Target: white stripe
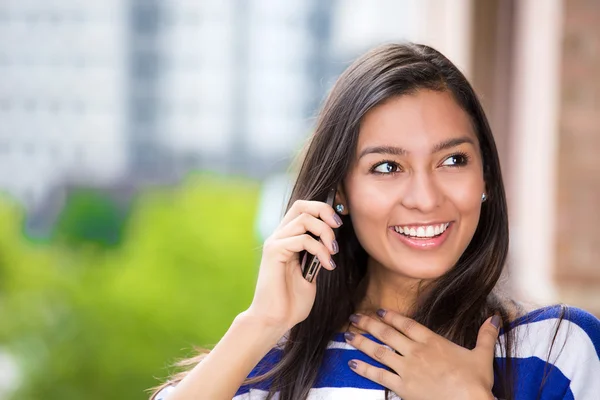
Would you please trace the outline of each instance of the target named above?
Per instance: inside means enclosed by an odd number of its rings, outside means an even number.
[[[536,357],[545,362],[547,360],[561,371],[571,382],[570,388],[576,400],[598,399],[598,393],[600,393],[600,362],[593,343],[591,339],[584,330],[574,323],[565,319],[561,324],[549,358],[548,355],[556,329],[558,319],[553,318],[521,325],[515,328],[516,344],[516,352],[515,356],[519,358]],[[500,344],[496,344],[496,356],[503,357]],[[505,343],[504,334],[500,339],[501,344]]]
[[[316,388],[310,389],[307,400],[385,400],[385,390],[365,389],[347,387],[344,388]],[[248,393],[236,396],[233,400],[261,400],[265,399],[268,393],[267,391],[259,390],[252,390]],[[399,400],[401,399],[392,392],[389,398],[395,400]],[[275,400],[279,400],[279,395],[277,394],[272,398]]]
[[[351,350],[357,350],[356,348],[345,342],[338,342],[332,341],[327,345],[327,350],[332,349]],[[386,345],[383,345],[383,346],[392,350],[393,350],[390,346]]]
[[[352,346],[345,342],[338,342],[332,341],[327,345],[327,349],[333,349],[352,350],[356,350],[356,348]]]

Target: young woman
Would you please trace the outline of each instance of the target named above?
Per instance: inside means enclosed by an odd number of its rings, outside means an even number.
[[[324,104],[313,136],[309,144],[284,219],[265,244],[254,298],[249,308],[236,317],[227,333],[209,354],[189,361],[194,367],[159,388],[152,398],[158,400],[217,399],[381,399],[385,398],[420,399],[600,399],[600,320],[580,309],[555,306],[529,311],[499,293],[497,286],[507,254],[509,236],[506,203],[497,150],[484,112],[469,82],[449,60],[428,46],[409,44],[379,46],[356,61],[341,75]],[[313,282],[303,279],[298,253],[304,250],[317,256],[324,268]],[[323,201],[332,187],[338,189],[333,209]]]

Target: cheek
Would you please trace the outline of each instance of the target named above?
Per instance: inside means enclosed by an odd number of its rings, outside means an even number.
[[[391,195],[389,188],[379,185],[369,185],[369,182],[364,181],[347,183],[346,188],[348,191],[348,203],[350,215],[354,228],[359,240],[367,239],[372,236],[377,230],[381,231],[382,226],[387,226],[391,213],[396,205],[395,196]]]
[[[444,195],[453,205],[459,213],[464,214],[479,213],[481,205],[481,197],[484,191],[485,185],[482,177],[475,175],[474,176],[459,180],[442,182],[441,185]]]
[[[393,204],[389,195],[384,195],[375,191],[362,190],[352,195],[352,202],[348,204],[354,227],[359,229],[378,224],[388,216]],[[364,195],[369,192],[368,196]]]

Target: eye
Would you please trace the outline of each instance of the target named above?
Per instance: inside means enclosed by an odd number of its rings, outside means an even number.
[[[469,156],[465,153],[457,153],[452,155],[445,159],[442,165],[446,166],[457,167],[463,166],[467,165],[467,164],[469,160]]]
[[[396,162],[390,161],[385,161],[375,165],[371,170],[373,173],[380,174],[390,174],[401,171],[399,166]]]

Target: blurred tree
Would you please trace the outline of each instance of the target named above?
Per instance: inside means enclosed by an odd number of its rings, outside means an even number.
[[[67,400],[148,399],[147,389],[155,385],[170,372],[168,366],[179,358],[190,355],[194,346],[212,346],[223,334],[234,317],[248,305],[252,296],[260,251],[254,238],[253,226],[259,187],[257,182],[199,176],[188,180],[180,189],[145,193],[137,199],[123,233],[122,246],[101,251],[97,249],[33,246],[19,235],[19,218],[13,210],[8,210],[6,219],[11,221],[0,234],[0,273],[1,283],[0,306],[6,321],[0,332],[3,345],[17,358],[23,374],[21,386],[12,398],[22,400],[55,399]]]
[[[114,247],[120,243],[124,227],[126,210],[120,208],[111,197],[98,189],[76,189],[70,192],[67,198],[65,206],[59,217],[55,231],[54,236],[73,248],[85,244],[93,244],[103,247]]]

